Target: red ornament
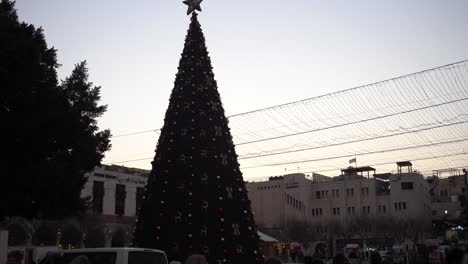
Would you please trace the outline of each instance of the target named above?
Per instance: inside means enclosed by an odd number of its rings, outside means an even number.
[[[222,229],[221,227],[220,232],[223,233],[224,231],[223,227]]]
[[[219,213],[220,212],[223,212],[224,209],[222,208],[218,208]]]
[[[228,253],[228,250],[226,249],[224,249],[224,253]]]
[[[194,91],[193,90],[192,95],[196,95],[196,92]]]
[[[188,206],[191,207],[192,205],[191,201],[190,203],[189,201]]]

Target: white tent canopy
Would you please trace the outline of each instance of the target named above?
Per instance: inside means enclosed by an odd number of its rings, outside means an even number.
[[[258,234],[260,238],[263,242],[279,242],[278,240],[263,233],[259,231],[257,231]]]

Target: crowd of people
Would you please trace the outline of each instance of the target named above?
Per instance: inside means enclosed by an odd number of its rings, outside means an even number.
[[[445,253],[443,258],[437,248],[433,248],[428,254],[426,261],[421,263],[436,264],[468,264],[468,255],[463,249],[457,248],[448,249]],[[91,264],[88,258],[83,255],[75,258],[69,263],[64,263],[61,260],[59,255],[52,253],[48,253],[45,259],[39,264]],[[11,251],[8,255],[6,264],[22,264],[23,259],[23,255],[21,251]],[[186,260],[185,264],[208,264],[205,256],[197,254],[193,254]],[[341,252],[335,255],[331,261],[331,264],[351,264],[350,260]],[[384,263],[380,255],[377,251],[372,251],[368,257],[368,263],[371,264],[385,264]],[[308,256],[303,258],[303,264],[327,264],[321,259]],[[265,264],[280,264],[284,263],[280,258],[274,257],[270,257],[265,260]],[[172,261],[168,264],[183,264],[182,262],[176,261]],[[233,264],[244,264],[242,263],[230,263]]]

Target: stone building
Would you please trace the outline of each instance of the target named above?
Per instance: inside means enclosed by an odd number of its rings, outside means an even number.
[[[268,181],[247,183],[247,186],[255,215],[257,225],[262,229],[285,229],[289,223],[300,221],[308,223],[316,232],[324,237],[333,233],[337,236],[346,236],[354,232],[360,234],[367,233],[370,237],[377,233],[379,224],[383,224],[395,226],[404,223],[406,227],[418,225],[426,227],[430,225],[431,208],[430,203],[429,186],[421,174],[412,171],[412,166],[410,162],[398,162],[398,174],[376,174],[372,167],[352,167],[342,170],[340,176],[330,177],[314,174],[309,177],[299,173],[275,177],[270,177]]]
[[[426,179],[430,187],[431,207],[433,220],[441,220],[445,218],[447,220],[455,220],[460,218],[466,204],[467,185],[466,176],[462,171],[455,169],[445,170],[434,171],[434,175]]]

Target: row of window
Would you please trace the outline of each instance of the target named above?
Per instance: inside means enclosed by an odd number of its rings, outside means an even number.
[[[92,203],[92,207],[93,213],[98,214],[103,214],[103,207],[105,190],[104,187],[104,182],[100,181],[94,181],[93,184]],[[120,216],[125,215],[126,186],[122,184],[116,184],[115,193],[115,202],[114,211],[115,215],[119,215]],[[143,200],[144,192],[144,187],[137,187],[136,190],[136,206],[137,210],[140,207]]]
[[[322,208],[313,208],[315,209],[311,209],[311,215],[314,216],[319,216],[323,215],[323,213]]]
[[[329,198],[329,190],[323,190],[319,191],[316,191],[315,199],[324,199]],[[331,198],[339,198],[340,194],[340,190],[338,189],[332,189],[331,192]],[[353,197],[354,195],[354,188],[346,188],[346,196],[349,197]],[[361,195],[364,196],[368,196],[369,194],[369,187],[362,187],[361,190]]]
[[[406,210],[407,206],[406,202],[397,202],[399,203],[395,203],[395,210]],[[323,214],[322,208],[314,208],[316,209],[311,209],[311,215],[314,216],[322,216]],[[367,215],[371,214],[371,207],[369,206],[362,206],[361,210],[361,214],[363,215]],[[353,206],[349,207],[346,207],[347,211],[346,211],[348,216],[351,216],[356,214],[356,208]],[[387,212],[386,205],[379,205],[377,207],[378,209],[377,213],[380,214],[386,214]],[[332,208],[332,215],[335,216],[340,216],[341,212],[339,207],[335,208]]]
[[[406,202],[396,202],[395,201],[394,206],[395,211],[405,210],[407,209],[407,205]]]
[[[281,187],[281,185],[275,185],[273,186],[260,186],[256,189],[261,190],[265,190],[276,189],[280,189]]]
[[[94,176],[97,177],[106,178],[115,179],[118,177],[111,175],[98,173],[94,173]]]
[[[379,205],[378,208],[378,213],[381,214],[386,214],[386,205]]]
[[[295,208],[296,209],[303,211],[305,210],[305,208],[304,204],[300,201],[296,199],[288,194],[286,194],[286,198],[287,204]]]

